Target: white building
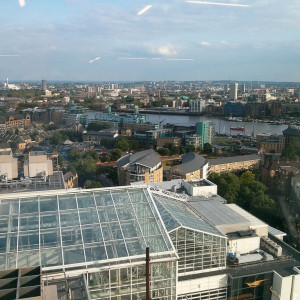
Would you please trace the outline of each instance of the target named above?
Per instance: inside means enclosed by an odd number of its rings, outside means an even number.
[[[234,83],[230,84],[230,100],[237,100],[238,88],[238,83]]]
[[[53,175],[53,164],[52,160],[48,158],[45,152],[41,151],[31,151],[33,152],[29,152],[28,159],[29,160],[24,161],[24,176],[27,177],[35,177],[41,175],[50,176],[48,175]]]
[[[4,152],[0,152],[0,176],[6,178],[4,179],[10,180],[14,179],[18,177],[18,162],[17,158],[14,158],[11,151],[2,151]]]
[[[204,112],[205,106],[205,100],[190,100],[189,103],[189,111],[195,113],[200,113]]]

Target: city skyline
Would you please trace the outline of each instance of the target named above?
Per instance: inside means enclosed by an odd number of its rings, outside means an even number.
[[[199,5],[182,1],[178,1],[161,4],[157,1],[130,1],[129,5],[121,1],[105,1],[57,0],[49,2],[30,0],[20,2],[4,0],[0,14],[4,25],[2,39],[6,42],[0,44],[0,78],[2,82],[6,77],[21,81],[42,79],[64,81],[149,81],[174,80],[187,81],[191,80],[278,81],[299,81],[300,71],[298,67],[300,42],[298,35],[300,27],[300,17],[296,12],[297,4],[294,0],[286,4],[279,1],[226,1],[231,5],[249,5],[249,7],[231,7],[208,5]]]

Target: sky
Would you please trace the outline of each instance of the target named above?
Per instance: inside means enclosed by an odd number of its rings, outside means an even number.
[[[1,21],[0,48],[0,82],[7,78],[14,80],[42,80],[99,81],[189,80],[223,80],[300,81],[300,0],[202,0],[207,2],[246,5],[248,6],[227,6],[191,3],[184,0],[7,0],[1,0],[0,17]]]

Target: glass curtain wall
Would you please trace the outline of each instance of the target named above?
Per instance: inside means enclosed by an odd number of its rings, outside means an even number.
[[[179,256],[178,267],[178,273],[197,272],[226,266],[226,242],[225,238],[223,238],[205,233],[191,230],[183,228],[180,228],[170,233],[171,238],[177,251]]]
[[[110,270],[88,274],[87,282],[91,299],[112,300],[144,300],[146,297],[146,287],[145,283],[146,279],[145,277],[146,271],[145,265],[138,266],[133,266],[126,268]],[[176,300],[176,262],[167,262],[165,263],[154,263],[150,265],[150,278],[151,300]]]

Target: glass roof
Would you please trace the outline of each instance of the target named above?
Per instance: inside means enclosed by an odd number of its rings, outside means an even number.
[[[152,195],[155,200],[156,204],[164,222],[168,232],[172,231],[177,228],[182,226],[198,231],[220,236],[224,235],[216,228],[208,222],[195,213],[188,203],[183,201],[177,200],[170,197],[164,196],[156,193],[152,193]]]
[[[150,246],[150,254],[175,251],[165,230],[148,190],[144,188],[125,188],[100,191],[99,190],[35,197],[27,197],[0,200],[0,268],[5,269],[35,265],[41,265],[47,267],[63,266],[80,263],[86,265],[92,262],[102,262],[115,259],[116,261],[145,254],[145,247]]]

